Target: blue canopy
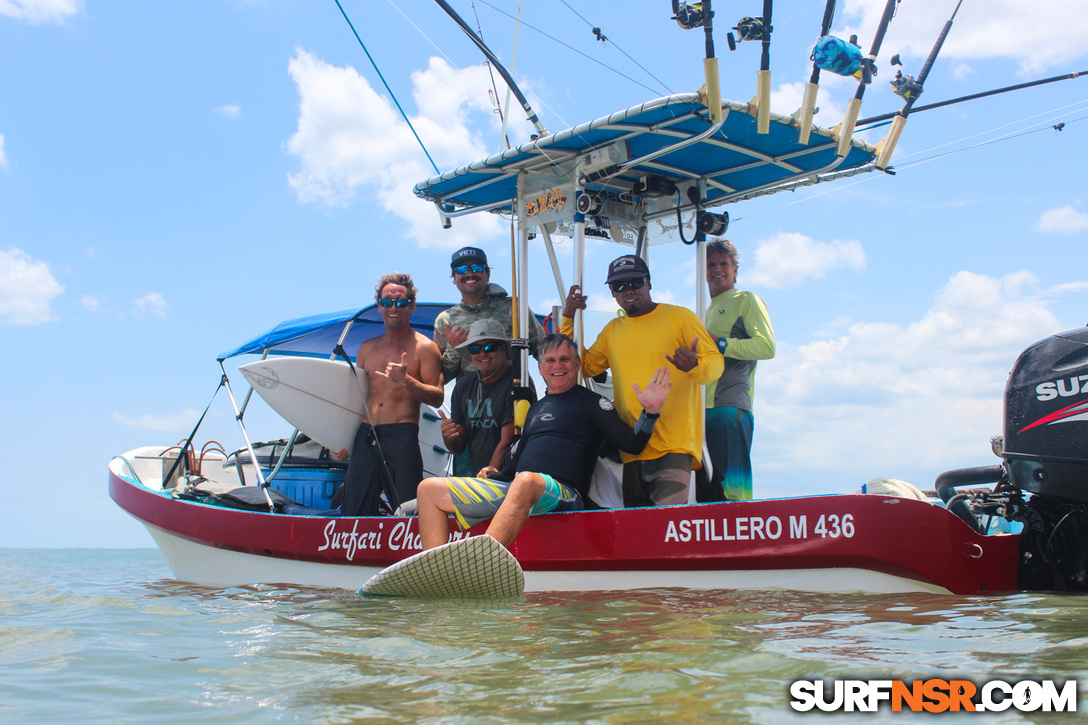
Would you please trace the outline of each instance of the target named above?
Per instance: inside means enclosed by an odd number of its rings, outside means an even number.
[[[353,324],[343,346],[353,361],[361,343],[384,333],[384,327],[378,306],[373,304],[359,310],[348,310],[291,319],[281,323],[237,347],[218,356],[218,361],[245,354],[262,353],[267,349],[271,354],[316,357],[330,357],[346,323],[353,320]],[[439,313],[452,305],[442,303],[417,303],[410,322],[412,328],[432,339],[434,322]]]
[[[650,174],[681,184],[705,182],[704,209],[827,179],[830,175],[873,170],[877,149],[853,138],[843,158],[836,155],[838,142],[833,132],[815,127],[806,144],[800,144],[796,119],[771,113],[769,133],[757,133],[755,113],[748,103],[723,102],[724,124],[710,135],[709,111],[698,94],[690,93],[661,98],[531,142],[416,184],[415,194],[443,206],[448,213],[462,213],[479,210],[510,213],[513,209],[518,173],[540,173],[559,181],[573,178],[578,158],[589,159],[592,152],[623,145],[628,159],[619,161],[600,185],[617,190],[637,189],[638,182]]]

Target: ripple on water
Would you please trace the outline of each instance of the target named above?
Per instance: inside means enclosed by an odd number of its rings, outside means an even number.
[[[441,602],[363,599],[345,591],[276,587],[202,587],[170,580],[156,552],[15,552],[0,569],[0,720],[64,721],[77,711],[87,720],[130,722],[163,719],[242,723],[276,720],[465,723],[550,722],[792,722],[800,715],[789,710],[788,683],[811,677],[1088,678],[1088,607],[1082,597],[1058,595],[959,597],[932,595],[822,595],[801,593],[655,590],[574,594],[537,594],[502,602]]]

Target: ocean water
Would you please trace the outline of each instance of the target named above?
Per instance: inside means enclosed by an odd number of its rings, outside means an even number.
[[[273,721],[419,723],[865,722],[1070,722],[1084,716],[1008,711],[996,713],[797,713],[790,709],[789,682],[812,678],[891,679],[1077,679],[1081,712],[1088,694],[1088,596],[1026,594],[966,597],[927,595],[835,595],[658,590],[584,594],[533,594],[517,600],[485,603],[363,599],[345,591],[266,586],[215,588],[175,581],[156,550],[5,550],[0,550],[0,722],[185,722],[260,723]]]

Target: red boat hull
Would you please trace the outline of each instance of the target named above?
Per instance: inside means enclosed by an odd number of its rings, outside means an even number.
[[[527,589],[602,589],[669,586],[712,588],[784,588],[828,590],[855,589],[946,591],[960,595],[1017,590],[1018,535],[980,535],[941,506],[915,500],[873,495],[834,495],[799,498],[553,514],[531,518],[511,549],[526,573]],[[149,527],[177,575],[217,583],[256,583],[260,581],[358,587],[372,572],[419,551],[417,519],[400,517],[321,518],[244,511],[175,499],[124,480],[110,471],[110,493],[117,505]],[[243,573],[223,571],[222,576],[190,559],[228,553],[239,555]],[[306,564],[313,570],[339,571],[342,575],[308,578]],[[486,522],[467,533],[474,535],[486,531]],[[261,567],[247,569],[244,562],[260,562]],[[169,553],[167,541],[178,544],[178,550]]]

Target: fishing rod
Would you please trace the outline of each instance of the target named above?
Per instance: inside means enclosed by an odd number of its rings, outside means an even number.
[[[706,103],[712,124],[719,125],[723,119],[718,62],[715,52],[713,37],[713,13],[711,0],[705,0],[700,3],[690,3],[672,0],[673,18],[685,31],[703,26],[705,46],[704,70],[705,84],[701,94],[705,91]],[[729,38],[730,49],[735,49],[735,44],[730,33]]]
[[[763,7],[763,22],[761,42],[762,46],[761,67],[757,77],[757,134],[769,134],[770,124],[770,105],[771,83],[770,58],[770,45],[772,29],[772,0],[764,0]]]
[[[836,151],[836,156],[845,157],[849,152],[853,133],[859,113],[865,89],[872,82],[872,76],[876,74],[875,60],[898,4],[901,0],[887,0],[875,35],[868,55],[862,59],[860,68],[861,76],[858,88],[853,99],[850,99],[844,118],[837,130],[838,134],[838,145]]]
[[[533,124],[540,137],[547,136],[548,133],[530,104],[505,67],[477,34],[467,24],[445,0],[435,0],[441,9],[454,20],[498,71],[523,108],[529,121]]]
[[[963,0],[959,0],[952,14],[943,27],[923,66],[916,79],[900,70],[891,83],[896,94],[905,99],[904,105],[896,115],[888,134],[877,146],[877,154],[876,169],[885,170],[900,136],[905,126],[906,120],[915,102],[923,91],[924,83],[946,39]],[[891,59],[892,66],[900,63],[898,54]]]
[[[763,0],[763,13],[761,17],[742,17],[732,31],[726,35],[730,50],[736,50],[738,42],[760,40],[762,48],[760,69],[757,74],[757,94],[754,100],[758,134],[769,134],[770,122],[770,98],[771,88],[770,49],[771,35],[773,31],[772,22],[773,0]]]
[[[1088,76],[1088,70],[1084,70],[1013,85],[958,97],[912,108],[911,112],[916,114],[922,112],[977,99],[1064,80],[1069,80]],[[872,126],[898,117],[901,111],[896,111],[858,120],[857,126]]]
[[[811,77],[805,88],[801,107],[797,112],[798,130],[798,144],[807,145],[812,131],[812,123],[818,90],[821,68],[816,58],[816,49],[814,48],[812,56],[813,66]],[[821,26],[820,39],[829,35],[834,16],[836,4],[836,0],[827,0]]]

